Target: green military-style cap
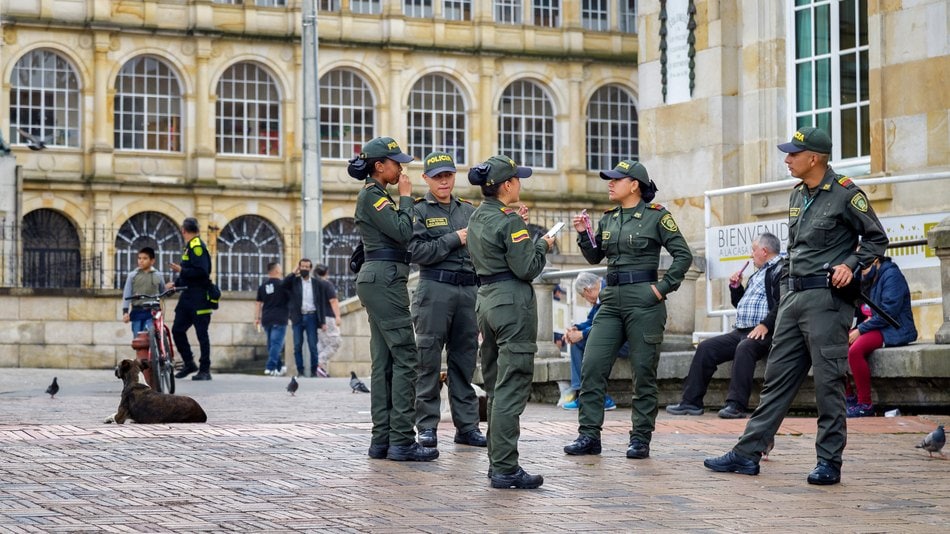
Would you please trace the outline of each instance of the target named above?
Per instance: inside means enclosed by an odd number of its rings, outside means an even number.
[[[638,161],[630,159],[620,161],[612,170],[600,172],[600,177],[605,180],[619,179],[624,178],[631,178],[636,179],[646,185],[650,185],[651,182],[646,168]]]
[[[429,177],[433,177],[444,172],[450,172],[455,173],[457,171],[453,157],[449,154],[445,152],[436,151],[425,156],[424,163],[424,174]]]
[[[364,145],[359,157],[361,159],[387,158],[402,163],[407,163],[413,160],[412,156],[402,152],[397,142],[392,137],[378,137],[371,140]]]
[[[803,127],[794,133],[790,142],[781,144],[777,146],[780,151],[787,153],[798,153],[806,150],[818,153],[826,154],[830,154],[832,150],[832,143],[831,139],[825,131],[821,129],[812,127]]]
[[[483,163],[471,168],[469,172],[469,182],[473,185],[484,186],[491,186],[508,180],[512,178],[526,178],[531,176],[533,172],[531,168],[517,165],[515,161],[504,155],[496,155],[491,157]]]

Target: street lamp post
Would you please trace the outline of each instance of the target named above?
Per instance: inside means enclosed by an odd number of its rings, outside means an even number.
[[[322,185],[320,163],[319,114],[319,88],[317,8],[316,0],[304,0],[302,16],[303,106],[303,140],[302,223],[302,256],[312,259],[314,263],[322,263],[323,248],[322,243]]]

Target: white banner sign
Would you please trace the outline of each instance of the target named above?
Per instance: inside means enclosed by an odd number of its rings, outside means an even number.
[[[710,228],[707,232],[707,276],[711,279],[725,279],[742,267],[746,260],[750,259],[752,243],[756,236],[764,232],[772,233],[781,240],[783,254],[786,250],[788,238],[788,219],[782,219]],[[950,214],[949,212],[923,215],[884,217],[880,219],[892,244],[899,242],[926,238],[927,232]],[[890,248],[885,252],[903,269],[923,268],[939,266],[939,262],[932,248],[921,245],[904,247]],[[752,270],[747,270],[746,275],[751,274]]]
[[[690,100],[689,57],[689,45],[688,41],[690,31],[688,27],[689,19],[687,0],[669,0],[666,7],[668,16],[666,41],[667,45],[667,93],[666,104],[674,104]]]

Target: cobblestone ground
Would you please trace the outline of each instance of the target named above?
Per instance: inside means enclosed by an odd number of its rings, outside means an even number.
[[[296,397],[284,392],[288,378],[216,374],[212,382],[179,381],[179,393],[197,398],[210,417],[207,425],[103,425],[102,420],[116,409],[121,383],[108,371],[33,369],[3,369],[0,373],[0,532],[132,531],[136,532],[207,531],[448,532],[684,531],[697,532],[942,532],[950,515],[950,460],[933,459],[913,446],[939,422],[950,423],[948,416],[851,419],[842,484],[829,487],[808,486],[804,478],[814,466],[814,419],[787,419],[759,477],[713,473],[702,467],[702,458],[727,451],[744,427],[744,421],[719,420],[713,412],[701,417],[673,417],[661,412],[648,461],[624,458],[630,410],[608,412],[602,456],[568,457],[561,450],[576,434],[576,414],[548,405],[530,404],[523,417],[522,463],[529,472],[545,475],[545,485],[535,491],[495,490],[488,486],[485,450],[452,444],[452,423],[445,419],[440,427],[441,457],[433,463],[415,464],[369,459],[369,395],[350,393],[346,378],[303,379]],[[62,390],[54,400],[42,393],[55,374]]]

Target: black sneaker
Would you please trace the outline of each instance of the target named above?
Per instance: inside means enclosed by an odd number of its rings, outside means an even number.
[[[197,381],[208,381],[212,380],[210,372],[206,371],[200,371],[196,375],[192,377],[192,380]]]
[[[433,428],[420,429],[418,436],[417,442],[424,447],[431,448],[437,447],[438,442],[437,437],[437,430]]]
[[[829,485],[838,484],[840,481],[840,468],[839,468],[824,460],[819,460],[814,470],[807,476],[807,483],[815,485]]]
[[[638,438],[632,438],[629,443],[626,453],[626,457],[632,459],[645,459],[649,457],[650,453],[649,444],[643,442]]]
[[[596,455],[602,452],[601,440],[593,438],[583,435],[579,435],[573,442],[564,447],[564,452],[569,455]]]
[[[192,362],[193,363],[186,363],[182,369],[178,373],[174,374],[176,379],[182,379],[186,377],[190,374],[198,371],[198,366]]]
[[[666,412],[673,415],[686,415],[701,416],[704,412],[703,408],[687,404],[681,402],[674,405],[668,405],[666,408]]]
[[[386,459],[389,448],[389,443],[384,444],[371,444],[368,451],[368,456],[373,459]]]
[[[760,471],[760,465],[752,460],[739,456],[734,451],[730,451],[721,457],[707,458],[704,461],[704,466],[709,469],[718,472],[733,472],[748,475],[758,475]]]
[[[730,403],[718,412],[718,418],[729,419],[740,419],[745,418],[749,415],[746,411],[740,408],[736,404]]]
[[[492,474],[491,478],[491,487],[501,489],[535,489],[539,487],[543,484],[543,477],[540,475],[531,475],[527,473],[520,466],[515,472],[507,475],[499,474]]]
[[[454,443],[478,447],[487,447],[487,440],[484,434],[477,428],[468,432],[462,433],[457,432],[454,438]]]
[[[425,447],[415,442],[409,445],[397,446],[390,445],[387,456],[388,460],[399,461],[431,461],[436,459],[440,456],[438,449]]]

